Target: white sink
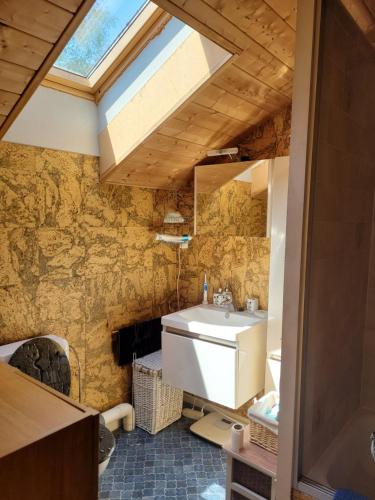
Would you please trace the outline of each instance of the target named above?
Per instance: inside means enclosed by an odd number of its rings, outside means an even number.
[[[163,367],[162,376],[165,383],[178,387],[195,395],[223,405],[230,408],[237,408],[264,389],[266,353],[266,338],[267,320],[254,317],[246,312],[233,312],[210,305],[200,305],[162,317],[162,349]]]
[[[162,325],[184,331],[228,341],[235,342],[239,334],[247,330],[251,327],[266,320],[255,317],[245,312],[234,312],[211,305],[199,305],[170,314],[162,317]]]

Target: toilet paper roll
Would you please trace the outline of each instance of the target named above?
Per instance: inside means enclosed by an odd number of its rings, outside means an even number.
[[[231,432],[231,445],[232,451],[237,452],[243,447],[244,443],[244,427],[242,424],[236,423],[232,425]]]

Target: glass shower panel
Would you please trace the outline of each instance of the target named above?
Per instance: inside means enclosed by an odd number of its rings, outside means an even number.
[[[370,256],[375,256],[373,209],[375,177],[375,51],[344,8],[339,0],[323,1],[319,60],[316,121],[310,208],[303,354],[300,452],[300,475],[332,489],[349,488],[375,499],[375,467],[370,454],[370,434],[375,428],[375,373],[373,360],[375,355],[375,269]]]

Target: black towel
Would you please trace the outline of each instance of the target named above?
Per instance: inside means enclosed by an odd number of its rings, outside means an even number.
[[[136,359],[161,349],[161,317],[150,320],[127,327],[121,329],[115,333],[115,349],[117,361],[119,366],[123,366],[132,362],[135,353]]]

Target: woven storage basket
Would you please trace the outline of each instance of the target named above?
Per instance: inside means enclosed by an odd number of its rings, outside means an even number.
[[[163,383],[161,377],[162,373],[161,354],[161,350],[134,361],[133,366],[133,385],[134,401],[136,420],[136,425],[145,430],[151,434],[155,434],[169,425],[181,418],[183,399],[183,391]]]
[[[278,436],[271,431],[267,428],[260,424],[256,422],[250,418],[250,441],[273,453],[277,455],[278,453]]]
[[[249,431],[250,441],[275,454],[278,454],[278,423],[269,419],[263,412],[268,408],[272,408],[274,404],[278,403],[279,397],[276,392],[270,392],[263,397],[248,409],[248,417],[250,422]],[[269,428],[271,427],[275,430],[273,431]]]

